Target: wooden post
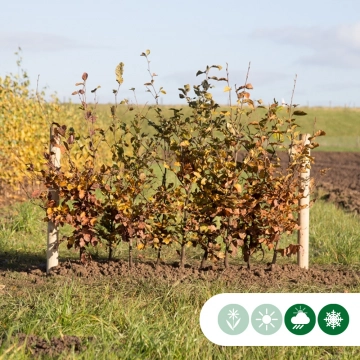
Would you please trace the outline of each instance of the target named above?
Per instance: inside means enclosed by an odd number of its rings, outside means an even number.
[[[48,222],[47,241],[47,263],[46,270],[49,274],[50,269],[58,265],[58,229],[53,222]],[[59,148],[60,140],[59,135],[54,133],[54,125],[51,125],[50,132],[50,147],[51,161],[54,166],[58,168],[60,167],[61,153],[60,146]],[[55,202],[55,206],[59,206],[59,193],[54,189],[50,189],[51,197]]]
[[[298,253],[297,258],[299,267],[307,269],[309,268],[309,215],[310,193],[310,170],[305,167],[310,163],[306,159],[302,165],[306,171],[301,173],[300,178],[300,186],[304,188],[304,196],[300,200],[300,205],[305,207],[299,211],[299,224],[300,228],[298,232],[298,243],[301,247]],[[305,145],[310,143],[309,137],[312,136],[309,134],[304,134],[300,135],[300,140],[302,140]],[[310,149],[309,154],[310,156]]]

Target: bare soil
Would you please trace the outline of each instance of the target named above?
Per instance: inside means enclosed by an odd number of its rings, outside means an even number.
[[[311,167],[310,176],[314,178],[315,182],[315,188],[321,191],[323,199],[330,201],[338,205],[348,211],[360,213],[360,153],[344,152],[314,152],[310,155],[315,158],[315,162]],[[287,153],[280,153],[282,164],[285,164],[288,159]],[[321,173],[322,170],[326,170],[324,174]]]
[[[316,189],[321,191],[323,199],[330,201],[338,205],[348,211],[360,213],[360,153],[348,152],[327,152],[315,151],[310,155],[315,158],[315,162],[311,167],[310,176],[315,180],[314,184]],[[288,154],[285,152],[279,152],[282,167],[285,168],[288,161]],[[245,155],[244,153],[238,153],[237,157],[237,161],[241,161]],[[326,171],[322,175],[322,170]]]
[[[158,266],[151,262],[135,262],[130,270],[127,262],[118,260],[108,261],[92,261],[85,265],[78,261],[70,261],[62,262],[47,275],[44,268],[29,264],[29,269],[25,271],[6,271],[0,268],[0,283],[8,287],[17,287],[21,292],[21,287],[41,286],[45,284],[48,278],[60,279],[73,278],[82,279],[87,283],[98,282],[105,278],[113,280],[127,281],[133,283],[145,281],[168,284],[174,286],[180,283],[195,283],[205,281],[209,283],[221,281],[228,285],[247,288],[259,284],[265,289],[281,284],[282,288],[297,286],[331,287],[336,286],[344,290],[360,284],[360,268],[348,267],[336,265],[314,265],[309,270],[301,269],[295,264],[274,265],[268,264],[262,264],[252,265],[250,271],[247,266],[231,265],[227,270],[220,266],[211,265],[200,271],[198,266],[186,264],[184,269],[180,269],[177,262],[169,264],[162,264]]]
[[[87,348],[82,344],[82,340],[78,337],[65,335],[60,338],[52,338],[49,342],[42,338],[38,336],[34,335],[27,335],[22,333],[18,333],[16,337],[19,345],[25,344],[26,349],[28,353],[35,357],[40,357],[54,358],[64,353],[68,353],[73,349],[74,353],[79,353],[85,350]]]
[[[315,179],[315,184],[317,188],[322,189],[325,194],[323,198],[336,204],[337,204],[346,210],[360,214],[360,153],[338,152],[315,152],[311,155],[315,157],[315,163],[312,167],[311,174]],[[329,169],[325,175],[320,175],[320,169]]]

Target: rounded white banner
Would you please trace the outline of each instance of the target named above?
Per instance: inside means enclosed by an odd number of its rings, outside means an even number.
[[[360,346],[360,294],[355,293],[224,293],[213,296],[205,303],[200,314],[200,325],[203,333],[213,343],[223,346]]]

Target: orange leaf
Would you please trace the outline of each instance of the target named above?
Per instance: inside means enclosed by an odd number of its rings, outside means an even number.
[[[79,198],[82,199],[85,197],[85,190],[81,189],[79,192]]]

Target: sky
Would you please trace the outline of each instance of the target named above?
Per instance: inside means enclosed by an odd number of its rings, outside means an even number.
[[[83,72],[89,73],[88,88],[102,87],[97,91],[97,102],[102,103],[114,102],[113,89],[117,89],[115,69],[119,61],[124,63],[124,82],[121,86],[118,99],[126,98],[135,103],[134,95],[130,88],[134,88],[138,103],[154,103],[154,99],[146,91],[144,84],[150,80],[146,60],[139,55],[149,48],[151,72],[156,73],[155,86],[164,88],[167,94],[160,97],[160,104],[187,104],[179,98],[178,88],[185,84],[196,85],[204,78],[194,76],[198,70],[204,70],[207,65],[222,65],[224,70],[212,69],[212,76],[226,76],[225,67],[228,62],[230,84],[232,88],[244,84],[249,62],[250,69],[248,82],[253,85],[252,98],[269,103],[273,100],[290,102],[296,76],[294,102],[303,106],[360,106],[360,0],[304,0],[300,1],[266,0],[245,1],[241,0],[184,0],[180,1],[166,0],[86,0],[14,0],[10,1],[0,0],[1,5],[0,22],[0,77],[18,72],[15,52],[21,46],[22,66],[29,75],[32,88],[36,88],[38,76],[40,88],[46,87],[47,94],[56,93],[60,101],[78,101],[77,97],[71,95]],[[223,92],[224,82],[215,83],[214,97],[219,103],[227,104],[227,94]]]

